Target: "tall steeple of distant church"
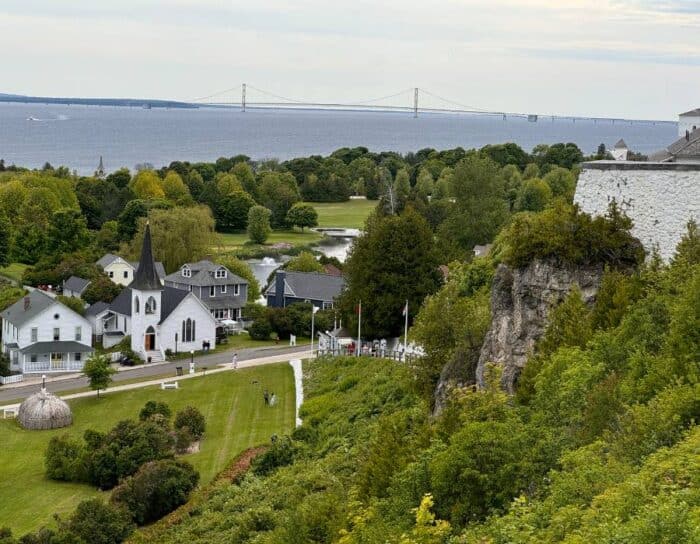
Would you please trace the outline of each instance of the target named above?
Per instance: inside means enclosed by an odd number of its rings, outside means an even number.
[[[103,162],[103,158],[104,157],[100,156],[99,164],[96,171],[95,172],[95,177],[100,178],[104,178],[105,176],[105,171]]]
[[[138,267],[134,275],[134,279],[130,286],[131,288],[145,291],[158,290],[162,290],[162,285],[156,269],[152,251],[152,245],[150,225],[147,221],[145,229],[141,254]]]

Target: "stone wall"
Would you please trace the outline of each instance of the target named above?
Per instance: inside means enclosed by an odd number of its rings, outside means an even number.
[[[619,206],[634,221],[633,233],[649,252],[656,246],[664,260],[669,260],[673,255],[677,244],[686,230],[687,223],[691,218],[700,223],[700,164],[623,162],[609,161],[597,161],[584,164],[577,186],[575,200],[586,213],[601,215],[605,214],[610,203],[614,198]]]

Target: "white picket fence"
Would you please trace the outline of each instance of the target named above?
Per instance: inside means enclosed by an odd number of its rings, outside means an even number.
[[[23,375],[21,374],[14,374],[16,375],[6,376],[0,376],[0,384],[2,385],[21,382],[23,381]]]

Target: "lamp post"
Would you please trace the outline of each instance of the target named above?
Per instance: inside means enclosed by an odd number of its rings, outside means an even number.
[[[189,372],[190,370],[190,374],[193,374],[194,372],[195,367],[194,362],[194,350],[190,350],[191,358]]]
[[[311,352],[313,357],[314,346],[315,340],[314,340],[315,318],[315,314],[319,309],[320,308],[312,304],[312,313],[311,334]]]

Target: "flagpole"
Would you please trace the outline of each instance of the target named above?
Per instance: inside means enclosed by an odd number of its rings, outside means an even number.
[[[361,300],[359,301],[358,310],[358,340],[356,352],[356,356],[360,357],[361,347],[361,313],[362,309],[361,304]]]
[[[404,360],[406,360],[407,354],[407,342],[408,320],[408,299],[406,300],[405,311],[405,324],[404,345]]]
[[[311,355],[313,358],[314,344],[314,338],[315,312],[315,308],[312,302],[312,313],[311,334]]]

